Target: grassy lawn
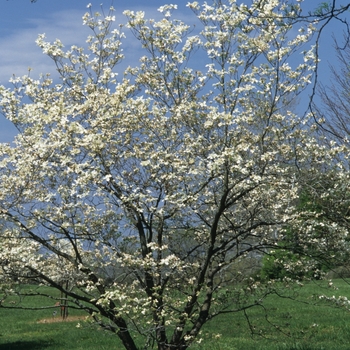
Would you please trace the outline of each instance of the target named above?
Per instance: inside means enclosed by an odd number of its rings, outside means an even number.
[[[118,338],[112,334],[99,330],[85,322],[86,313],[78,310],[69,309],[69,321],[63,322],[61,320],[59,307],[57,310],[57,316],[52,316],[55,309],[37,310],[20,310],[0,308],[0,350],[64,350],[88,350],[99,349],[103,350],[116,349],[122,349]],[[46,299],[37,298],[35,301],[35,306],[49,306],[51,302]],[[76,327],[79,322],[84,325],[81,329]],[[22,300],[21,305],[27,305],[26,300]],[[59,292],[53,291],[57,296],[59,296]],[[33,303],[33,299],[31,299],[31,306]],[[54,299],[52,306],[56,303]]]
[[[316,306],[311,305],[314,299],[306,299],[307,295],[324,293],[330,295],[349,295],[350,286],[340,280],[335,283],[340,289],[336,291],[311,283],[300,290],[300,295],[311,303],[300,303],[287,299],[272,297],[266,300],[265,308],[255,308],[248,311],[252,326],[257,333],[261,332],[262,336],[252,336],[245,318],[243,314],[224,315],[211,321],[202,331],[202,343],[193,345],[190,349],[199,350],[314,350],[335,350],[350,349],[350,313],[344,310],[331,307],[326,305]],[[117,337],[96,329],[83,322],[83,328],[77,328],[78,318],[84,318],[84,314],[76,310],[70,310],[71,322],[57,322],[60,316],[52,317],[53,309],[31,311],[0,309],[0,350],[31,350],[38,349],[49,350],[68,349],[72,350],[107,349],[123,349]],[[43,303],[38,299],[37,304]]]
[[[319,301],[311,295],[325,294],[329,296],[336,295],[350,295],[350,285],[342,281],[337,281],[338,291],[328,288],[326,283],[311,283],[300,289],[300,299],[307,301],[302,303],[273,296],[267,299],[264,305],[265,309],[261,308],[254,308],[247,312],[250,317],[251,325],[256,333],[261,332],[261,336],[251,336],[247,322],[243,315],[239,314],[226,315],[216,319],[205,328],[206,333],[201,344],[192,347],[197,350],[306,350],[341,350],[350,349],[350,312],[343,309],[335,308],[325,304],[316,306],[311,304]]]

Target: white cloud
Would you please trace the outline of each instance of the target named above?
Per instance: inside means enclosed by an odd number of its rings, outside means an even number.
[[[31,74],[36,77],[41,73],[54,72],[54,66],[50,59],[42,53],[40,48],[35,44],[38,34],[45,33],[48,41],[52,41],[59,37],[66,46],[84,43],[88,32],[86,28],[82,26],[81,11],[71,11],[67,12],[63,11],[54,14],[44,19],[28,19],[26,28],[19,28],[13,31],[11,35],[0,38],[0,47],[2,48],[0,52],[0,84],[6,84],[12,75],[20,76],[28,73],[28,66],[34,70]]]
[[[13,30],[10,35],[0,37],[0,84],[7,85],[9,80],[13,75],[20,76],[28,73],[28,67],[32,68],[31,76],[38,77],[40,73],[55,73],[55,67],[52,61],[42,53],[40,48],[34,43],[39,34],[45,33],[48,41],[53,41],[58,37],[67,48],[73,45],[84,45],[86,38],[90,33],[90,29],[82,25],[82,11],[74,10],[53,13],[43,18],[30,18],[26,19],[26,23],[22,26]],[[139,56],[141,56],[140,47],[131,33],[125,28],[126,34],[126,38],[123,45],[125,51],[128,55],[127,60],[127,64],[137,64]],[[151,18],[160,19],[161,15],[157,10],[156,6],[148,6],[137,7],[133,10],[142,10],[146,12],[146,17]],[[187,8],[185,13],[176,10],[173,17],[180,17],[184,20],[193,21],[194,16]],[[126,21],[125,17],[122,15],[123,9],[118,7],[116,12],[117,16],[117,23]],[[124,67],[126,63],[121,66]]]

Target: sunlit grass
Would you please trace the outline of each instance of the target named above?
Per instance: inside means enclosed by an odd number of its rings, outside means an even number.
[[[311,283],[300,289],[299,299],[304,302],[298,302],[288,299],[282,299],[275,296],[268,297],[263,308],[253,308],[247,312],[253,329],[258,335],[252,336],[247,321],[244,316],[240,314],[226,315],[220,318],[214,319],[212,323],[207,324],[203,332],[203,339],[201,343],[193,347],[193,349],[210,350],[242,349],[251,350],[342,350],[350,349],[350,313],[343,309],[334,308],[324,303],[316,306],[315,303],[319,303],[317,295],[321,294],[334,295],[349,295],[350,286],[341,280],[334,284],[339,285],[339,290],[328,288],[326,283]]]
[[[350,313],[342,309],[337,309],[324,304],[316,306],[312,305],[319,300],[313,296],[323,293],[330,295],[337,294],[347,295],[350,288],[347,284],[338,280],[339,291],[328,288],[326,284],[311,283],[300,290],[300,299],[307,303],[300,303],[287,299],[272,297],[268,298],[263,308],[253,308],[248,311],[251,326],[258,335],[252,336],[246,319],[243,314],[223,315],[214,319],[206,325],[201,334],[202,341],[193,345],[190,349],[199,350],[343,350],[350,348]],[[77,310],[71,310],[70,315],[74,320],[70,322],[54,322],[53,309],[31,311],[0,309],[0,350],[22,350],[47,349],[51,350],[66,349],[74,350],[111,349],[122,349],[120,342],[116,336],[95,328],[86,322],[76,320],[78,316],[83,317],[84,313]],[[36,302],[38,307],[43,303],[48,306],[48,302],[38,298]],[[77,328],[78,321],[82,324],[82,328]],[[48,322],[38,323],[44,319]],[[26,303],[25,299],[22,304]]]

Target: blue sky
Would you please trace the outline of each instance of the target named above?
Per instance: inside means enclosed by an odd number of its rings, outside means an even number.
[[[17,77],[28,73],[28,66],[34,70],[30,73],[35,78],[41,73],[54,73],[54,66],[51,60],[46,57],[36,45],[35,41],[39,33],[45,33],[48,40],[52,41],[58,38],[68,47],[74,44],[83,45],[89,32],[87,28],[83,27],[81,18],[87,10],[86,5],[91,2],[93,10],[100,10],[101,1],[85,0],[39,0],[35,3],[31,3],[30,0],[0,0],[0,11],[1,15],[0,28],[0,85],[9,86],[8,81],[14,73]],[[116,10],[116,22],[124,22],[125,18],[122,14],[124,9],[145,10],[147,18],[160,16],[156,9],[165,3],[177,3],[182,17],[188,19],[193,16],[186,6],[188,0],[130,0],[126,1],[120,0],[102,0],[104,8],[108,9],[112,3]],[[15,129],[4,117],[0,116],[0,142],[11,142],[16,133]],[[331,41],[330,37],[332,30],[331,28],[323,42],[322,53],[323,76],[328,69],[327,61],[332,59]],[[132,46],[132,35],[128,34],[124,44]],[[315,7],[319,1],[310,0],[304,2]],[[135,64],[138,58],[135,51]]]

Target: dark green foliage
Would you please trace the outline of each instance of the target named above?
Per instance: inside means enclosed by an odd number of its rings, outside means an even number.
[[[297,254],[294,254],[290,251],[282,249],[278,249],[275,251],[265,255],[263,259],[263,265],[261,271],[261,276],[263,280],[278,279],[282,279],[286,277],[290,278],[301,277],[302,273],[296,273],[294,270],[293,272],[289,271],[285,268],[285,263],[293,263],[297,262],[299,258]]]
[[[335,269],[346,264],[348,260],[349,256],[346,250],[339,251],[334,244],[338,241],[333,238],[334,233],[329,231],[330,222],[334,222],[334,215],[331,214],[332,206],[330,200],[322,199],[317,195],[318,187],[316,185],[308,187],[300,194],[297,209],[303,217],[304,223],[308,223],[309,217],[312,222],[312,232],[309,227],[306,229],[307,225],[294,226],[289,226],[283,229],[283,238],[275,249],[267,252],[263,259],[262,263],[261,276],[264,280],[289,278],[299,280],[305,278],[311,278],[319,279],[324,273]],[[333,183],[327,177],[323,182],[317,185],[323,188],[330,189]],[[325,242],[323,251],[318,244],[313,244],[312,241],[318,242],[321,241]],[[313,222],[316,215],[317,221]],[[305,233],[308,228],[309,232]]]

